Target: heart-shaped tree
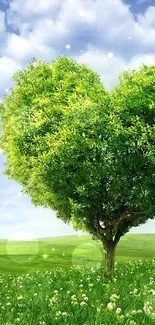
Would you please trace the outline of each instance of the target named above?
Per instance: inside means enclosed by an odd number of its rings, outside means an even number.
[[[106,91],[98,75],[84,65],[78,64],[72,59],[61,56],[51,65],[43,61],[32,60],[25,70],[16,73],[13,78],[16,82],[14,87],[4,99],[0,109],[2,129],[0,136],[0,146],[3,150],[6,157],[6,169],[4,173],[22,185],[22,192],[30,195],[33,205],[55,209],[58,217],[66,223],[72,222],[74,229],[88,231],[94,238],[102,240],[105,252],[105,276],[114,277],[114,259],[116,246],[119,240],[131,227],[140,225],[146,222],[148,218],[154,218],[155,200],[155,65],[149,66],[142,65],[138,71],[131,71],[122,73],[119,78],[119,84],[110,92]]]

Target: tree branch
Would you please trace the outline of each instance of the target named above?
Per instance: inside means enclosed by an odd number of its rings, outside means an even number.
[[[114,245],[115,245],[119,242],[120,238],[123,234],[120,230],[117,230],[114,240]]]
[[[104,228],[101,227],[99,223],[99,219],[95,216],[94,221],[94,226],[97,231],[100,236],[101,234],[101,237],[104,242],[107,241],[106,237],[104,233],[105,232]]]
[[[100,225],[99,220],[96,215],[94,221],[94,226],[100,236],[101,240],[106,244],[108,242],[112,244],[113,243],[114,247],[119,241],[121,236],[123,236],[134,223],[134,221],[137,221],[142,214],[141,213],[136,207],[130,207],[124,206],[120,209],[120,213],[121,213],[119,218],[115,220],[104,220],[104,228]]]
[[[129,208],[126,208],[126,211],[124,211],[123,215],[127,215],[122,218],[122,215],[117,226],[118,228],[115,236],[114,243],[117,244],[121,236],[122,236],[128,231],[129,227],[133,225],[133,222],[138,220],[141,215],[141,213],[137,208],[133,207]]]

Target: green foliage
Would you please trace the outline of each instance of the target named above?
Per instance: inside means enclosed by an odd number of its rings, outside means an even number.
[[[116,186],[122,198],[126,199],[126,205],[135,206],[143,213],[141,222],[147,217],[152,218],[154,217],[155,204],[155,194],[154,190],[155,182],[155,105],[155,65],[149,66],[142,65],[139,71],[131,71],[121,74],[119,78],[120,82],[111,93],[111,104],[114,108],[115,112],[118,116],[119,120],[119,128],[118,132],[114,134],[113,151],[115,154],[115,171],[118,176],[121,183],[118,187],[118,181],[113,191],[116,192]],[[122,195],[121,186],[124,187],[124,195]],[[140,222],[140,218],[137,223],[137,226]]]
[[[149,218],[153,218],[155,206],[155,151],[154,143],[155,129],[154,125],[155,109],[154,81],[155,66],[147,67],[143,65],[139,71],[126,72],[120,76],[120,84],[110,93],[104,89],[102,82],[97,74],[82,64],[77,64],[74,60],[61,57],[51,64],[33,59],[25,70],[17,72],[14,77],[16,84],[10,95],[5,97],[0,109],[2,121],[2,133],[0,137],[0,143],[6,157],[6,170],[4,174],[15,180],[23,186],[23,193],[29,194],[34,205],[48,207],[57,211],[57,216],[67,223],[72,222],[75,229],[88,230],[93,236],[98,235],[94,226],[94,218],[97,217],[101,221],[117,221],[121,215],[122,208],[137,208],[140,214],[138,218],[132,219],[125,230],[124,233],[132,226],[136,226],[143,223]]]

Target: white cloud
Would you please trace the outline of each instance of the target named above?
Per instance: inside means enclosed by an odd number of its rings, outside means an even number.
[[[146,54],[140,54],[136,56],[131,59],[128,66],[130,69],[134,69],[138,70],[141,64],[143,63],[149,66],[150,65],[155,64],[155,53],[154,55],[152,54],[148,55],[150,54],[146,55],[148,54],[144,55]]]
[[[6,50],[5,51],[7,55],[12,57],[15,62],[20,62],[22,68],[30,61],[32,57],[37,57],[35,58],[50,61],[54,60],[56,56],[56,51],[52,48],[39,40],[34,33],[27,38],[13,34],[9,35],[8,37]],[[45,33],[45,31],[42,32]]]
[[[86,65],[95,71],[99,74],[103,83],[106,88],[110,90],[111,89],[118,83],[118,75],[124,70],[133,69],[137,69],[137,71],[142,63],[149,65],[155,64],[155,54],[146,54],[148,55],[143,54],[137,55],[131,58],[131,60],[126,60],[125,58],[112,56],[110,54],[110,60],[106,53],[102,51],[100,51],[96,48],[89,46],[87,52],[81,55],[75,57],[75,58],[78,63],[82,63]]]
[[[21,68],[20,62],[18,62],[9,57],[6,56],[0,57],[0,93],[3,93],[4,95],[5,89],[7,89],[13,85],[13,81],[11,81],[11,78],[16,71]]]
[[[63,22],[64,21],[66,25],[70,25],[75,26],[78,24],[78,25],[84,22],[90,24],[96,23],[97,13],[96,8],[96,4],[94,1],[90,0],[80,1],[82,0],[77,0],[73,1],[67,0],[68,1],[64,1],[61,10],[61,15],[59,15],[59,16]]]
[[[8,38],[8,44],[6,50],[7,53],[14,58],[18,60],[19,60],[26,56],[32,52],[31,45],[27,40],[22,37],[15,34],[11,34]]]
[[[57,47],[60,48],[62,44],[67,38],[69,34],[69,30],[65,24],[61,21],[54,22],[52,19],[39,19],[34,25],[34,29],[32,34],[31,32],[28,36],[29,41],[33,47],[33,44],[40,45],[38,44],[45,46],[50,47],[50,50],[55,51]]]
[[[138,17],[138,22],[144,27],[148,29],[149,28],[155,28],[155,7],[151,6],[149,6],[145,13],[143,14],[145,15],[139,14]]]
[[[22,36],[27,37],[28,44],[22,40],[18,40],[18,45],[23,41],[23,49],[30,47],[35,51],[31,40],[35,39],[38,44],[49,46],[58,51],[63,51],[65,44],[71,44],[73,53],[76,53],[80,47],[87,46],[87,43],[91,43],[92,45],[104,50],[107,49],[109,52],[111,45],[114,49],[110,49],[123,57],[127,53],[131,56],[144,52],[155,50],[154,12],[155,7],[149,7],[144,16],[139,15],[137,25],[129,7],[120,0],[100,0],[96,1],[90,0],[81,1],[83,0],[47,1],[39,0],[36,7],[36,0],[27,0],[23,2],[22,0],[13,0],[10,4],[10,8],[7,15],[9,23],[18,28]],[[20,10],[21,6],[23,10]]]
[[[34,24],[38,19],[43,18],[45,19],[48,18],[55,20],[57,17],[59,13],[60,7],[61,9],[62,0],[54,0],[56,1],[49,0],[43,1],[45,0],[38,0],[36,4],[36,0],[14,0],[10,2],[10,7],[8,11],[7,12],[7,20],[8,24],[16,29],[17,27],[21,34],[22,33],[26,33],[30,31],[30,29],[32,29]]]
[[[126,65],[126,61],[122,58],[120,57],[116,57],[110,59],[110,61],[106,52],[100,51],[96,48],[89,46],[87,52],[81,55],[77,56],[76,57],[76,61],[80,63],[82,63],[86,65],[95,71],[100,75],[101,79],[103,82],[104,86],[110,90],[117,82],[117,78],[121,70],[123,70],[124,66]]]
[[[17,193],[16,198],[17,199],[21,199],[23,196],[22,192],[21,191]]]

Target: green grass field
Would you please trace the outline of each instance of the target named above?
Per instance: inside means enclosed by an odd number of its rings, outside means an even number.
[[[77,266],[92,265],[97,263],[104,264],[104,256],[103,247],[101,242],[92,240],[91,236],[71,236],[67,237],[63,237],[47,238],[34,241],[16,241],[0,240],[0,274],[5,273],[11,273],[13,274],[39,270],[49,270],[56,267],[69,268],[72,266]],[[117,246],[116,255],[116,262],[125,262],[129,260],[134,260],[145,259],[149,260],[155,257],[155,235],[147,234],[148,235],[140,234],[128,234],[122,238]]]
[[[77,236],[50,238],[41,239],[37,241],[14,241],[0,240],[0,325],[111,325],[155,325],[155,235],[127,235],[121,239],[116,252],[115,277],[111,282],[103,276],[104,263],[103,249],[100,241],[93,241],[90,236]]]

